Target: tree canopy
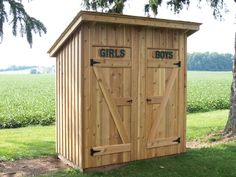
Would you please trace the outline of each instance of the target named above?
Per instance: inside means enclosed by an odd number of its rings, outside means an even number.
[[[127,0],[83,0],[83,5],[85,6],[86,10],[90,10],[106,12],[123,13],[123,10],[125,6],[125,2],[127,2]],[[184,7],[188,7],[192,1],[190,0],[149,0],[148,4],[145,4],[144,10],[148,17],[149,15],[150,17],[150,10],[156,15],[158,14],[158,10],[161,5],[165,3],[166,3],[169,8],[175,13],[179,13]],[[213,15],[216,18],[222,18],[222,11],[225,7],[225,3],[224,0],[206,0],[207,4],[211,7]],[[202,0],[198,0],[199,4],[200,4]]]
[[[12,33],[15,37],[19,32],[22,37],[26,36],[27,41],[32,47],[33,39],[33,31],[36,35],[37,33],[41,36],[42,33],[46,33],[47,32],[46,28],[43,23],[35,18],[30,16],[26,11],[23,4],[22,5],[22,0],[0,0],[0,36],[1,40],[3,40],[4,32],[4,24],[7,22],[11,22],[9,23],[12,27]]]

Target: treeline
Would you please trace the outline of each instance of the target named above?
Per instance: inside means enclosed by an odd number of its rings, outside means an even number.
[[[20,66],[12,65],[4,69],[0,69],[0,72],[7,71],[16,71],[30,69],[37,67],[38,66]]]
[[[187,66],[188,70],[208,71],[230,71],[232,70],[233,56],[232,54],[226,53],[220,54],[215,52],[211,53],[207,52],[203,53],[199,53],[198,52],[194,53],[188,54],[188,59]]]

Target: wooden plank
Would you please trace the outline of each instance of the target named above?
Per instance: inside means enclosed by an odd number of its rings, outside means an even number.
[[[123,45],[124,32],[122,31],[123,29],[123,25],[122,27],[117,27],[119,28],[116,31],[115,37],[113,33],[109,34],[111,35],[107,38],[109,39],[109,37],[111,41],[114,41],[114,42],[108,42],[110,43],[104,46],[92,46],[95,48],[94,57],[97,59],[105,59],[105,60],[113,58],[111,59],[114,60],[130,60],[131,56],[131,48]],[[123,56],[121,57],[117,57],[116,54],[118,54],[119,56],[120,50],[124,50],[125,52]],[[105,51],[108,56],[101,56],[101,51]],[[111,48],[115,52],[112,52],[112,54],[109,53]],[[110,55],[113,57],[108,57]],[[118,44],[114,44],[115,41],[116,43]],[[119,35],[121,36],[118,36]]]
[[[66,154],[66,158],[69,159],[69,150],[70,152],[69,147],[69,65],[68,48],[68,44],[66,44],[65,51],[66,51],[65,55],[66,65],[65,64],[66,70],[66,74],[65,72],[66,77],[65,80],[66,80],[65,101],[65,112],[66,110],[65,119],[65,132],[66,136],[65,138]]]
[[[179,61],[180,60],[148,60],[147,65],[147,67],[158,68],[178,68],[179,66],[177,65]]]
[[[186,35],[182,33],[179,38],[179,46],[181,53],[180,51],[180,56],[182,59],[183,65],[180,70],[179,77],[179,90],[178,94],[179,98],[178,106],[179,104],[178,121],[178,126],[179,132],[178,132],[180,136],[183,140],[180,145],[179,152],[185,152],[186,150],[186,109],[187,99],[186,95],[187,91],[187,63],[186,65],[187,57],[187,50],[186,52],[187,46],[187,37]]]
[[[130,106],[132,103],[132,98],[131,97],[127,97],[125,98],[114,98],[114,103],[115,101],[116,106]],[[125,83],[125,84],[129,85],[126,83]]]
[[[85,148],[85,141],[83,135],[86,131],[85,130],[85,119],[84,121],[85,109],[84,111],[85,106],[83,94],[84,94],[84,84],[85,86],[84,79],[84,60],[81,59],[85,57],[84,56],[82,47],[83,41],[83,36],[82,29],[77,33],[75,45],[75,49],[77,49],[75,55],[75,71],[76,91],[76,142],[77,140],[76,147],[76,154],[79,156],[76,156],[76,161],[80,168],[84,168],[85,164],[85,154],[84,156]]]
[[[148,102],[146,102],[146,112],[145,119],[146,117],[145,128],[145,140],[147,143],[148,134],[151,128],[153,120],[155,116],[154,105],[152,104],[148,104]],[[147,71],[146,78],[146,92],[147,98],[148,98],[153,95],[154,95],[153,81],[153,72],[154,68],[147,68],[146,73]],[[146,153],[146,158],[150,158],[154,156],[155,156],[155,150],[153,149],[148,149],[148,151]],[[146,148],[143,149],[147,150]]]
[[[173,145],[179,144],[178,142],[174,142],[180,137],[175,136],[177,137],[171,137],[167,138],[157,139],[154,141],[150,143],[147,143],[147,148],[154,148]]]
[[[162,102],[163,98],[163,96],[148,96],[147,99],[147,104],[160,104]]]
[[[94,61],[99,62],[101,62],[94,65],[97,67],[101,67],[112,68],[114,67],[115,69],[115,67],[122,68],[129,67],[127,68],[131,67],[131,62],[130,60],[114,59],[94,59]]]
[[[110,154],[114,154],[124,152],[131,151],[130,144],[131,143],[126,143],[128,144],[121,144],[111,145],[103,146],[93,147],[92,149],[95,151],[101,151],[99,152],[94,153],[94,156],[98,156]]]
[[[111,129],[110,125],[113,120],[109,117],[111,116],[108,106],[102,93],[101,89],[100,88],[100,93],[102,97],[102,111],[101,109],[102,117],[101,123],[102,129],[102,145],[109,145],[110,143],[111,136],[110,133],[110,129]],[[107,45],[107,30],[106,25],[102,24],[97,24],[96,31],[96,44],[103,45]],[[111,155],[105,155],[103,156],[102,157],[102,165],[111,164]],[[110,76],[110,72],[108,68],[103,68],[103,73],[107,78]]]
[[[75,36],[73,36],[71,43],[71,53],[72,51],[71,58],[71,112],[72,110],[71,116],[72,120],[71,124],[72,140],[72,162],[76,164],[76,137],[75,139],[76,132],[76,128],[75,111],[75,54],[77,51],[76,52],[74,44],[75,42]]]
[[[138,52],[137,52],[139,48],[139,44],[138,40],[139,36],[138,29],[133,27],[131,29],[131,42],[130,42],[132,46],[132,74],[131,72],[132,78],[131,82],[132,88],[132,92],[131,92],[133,103],[132,102],[131,113],[131,135],[130,133],[131,141],[131,150],[132,148],[131,155],[131,160],[136,160],[137,158],[137,120],[139,107],[138,106],[139,99],[138,92],[138,78],[139,80],[138,73],[139,71],[138,64],[137,60],[139,56]]]
[[[139,59],[138,58],[139,66],[139,83],[138,88],[139,88],[138,92],[139,100],[140,98],[138,105],[139,103],[138,118],[138,128],[138,141],[137,139],[138,144],[137,159],[143,159],[144,157],[144,153],[143,149],[145,148],[146,144],[146,142],[144,142],[144,126],[145,122],[146,106],[146,78],[147,64],[146,55],[147,57],[146,48],[146,28],[140,28],[139,35]]]
[[[131,81],[132,81],[131,68],[123,68],[123,76],[122,74],[123,80],[122,78],[123,84],[123,92],[122,94],[124,98],[128,98],[132,99],[132,97],[131,92],[132,88]],[[121,41],[120,39],[118,44],[120,45],[127,46],[128,49],[130,53],[129,57],[130,57],[129,59],[132,63],[131,56],[131,34],[131,28],[128,26],[123,25],[119,28],[121,28],[123,36]],[[131,110],[133,102],[133,100],[132,100],[132,104],[122,107],[123,111],[123,122],[128,132],[129,140],[131,136],[131,134],[130,136],[131,130]],[[123,162],[127,162],[131,160],[131,153],[129,152],[124,152],[123,155]],[[128,99],[126,102],[129,101]]]
[[[84,65],[82,66],[84,71],[83,76],[84,76],[83,79],[84,86],[83,84],[84,91],[82,92],[83,98],[83,102],[80,103],[84,104],[83,109],[84,107],[83,114],[84,112],[83,121],[84,119],[83,130],[84,130],[82,135],[84,140],[84,146],[85,148],[83,152],[84,152],[84,168],[92,167],[93,159],[90,155],[89,152],[92,145],[91,144],[91,139],[92,135],[91,130],[92,132],[90,125],[93,123],[91,119],[91,98],[90,92],[91,88],[91,84],[90,80],[91,76],[89,59],[90,57],[90,40],[89,42],[90,36],[90,26],[88,25],[84,25],[83,28],[83,38],[82,44],[83,42],[83,47],[82,51],[83,55]]]
[[[66,52],[64,48],[63,51],[63,124],[62,122],[63,126],[63,139],[62,143],[63,149],[63,156],[66,157],[67,150],[66,149]]]
[[[60,133],[59,131],[60,140],[59,145],[60,146],[59,151],[60,154],[64,155],[63,152],[63,143],[62,145],[63,139],[63,54],[61,50],[60,52],[60,93],[59,91],[60,95],[59,94],[60,98],[60,114],[59,120],[60,122],[59,129]]]
[[[148,60],[177,60],[179,56],[178,53],[179,55],[179,50],[176,48],[168,46],[169,47],[165,46],[162,46],[162,48],[160,48],[161,46],[156,47],[158,48],[152,48],[148,47],[147,51],[148,55]],[[158,51],[165,51],[165,52],[167,51],[172,52],[173,56],[172,58],[157,58],[156,56],[156,52]]]
[[[112,115],[112,117],[115,123],[122,140],[123,143],[128,143],[129,141],[127,130],[125,128],[122,122],[121,116],[120,116],[119,112],[118,112],[115,104],[110,93],[107,89],[108,87],[103,76],[101,72],[98,67],[93,67],[93,70],[97,78],[97,80],[99,84],[106,101],[108,105],[110,111]]]
[[[60,54],[58,54],[56,61],[56,89],[56,95],[55,93],[56,99],[56,152],[59,153],[60,153],[60,137],[61,139],[60,134],[60,116],[61,118],[60,113],[60,86],[61,88],[60,83]]]
[[[178,76],[178,69],[173,69],[171,74],[170,77],[170,78],[166,87],[166,90],[163,96],[163,98],[165,98],[160,105],[159,110],[159,119],[155,119],[155,120],[149,134],[148,142],[152,142],[154,140],[155,134],[159,126],[161,121],[163,118],[163,116],[165,109],[166,106],[169,98],[169,96],[171,92],[177,76]]]
[[[68,156],[70,161],[72,161],[72,108],[71,104],[72,104],[71,96],[72,98],[71,93],[72,89],[71,86],[72,88],[71,79],[72,79],[71,72],[72,71],[71,64],[72,53],[71,48],[71,38],[68,42],[68,148],[69,154]]]

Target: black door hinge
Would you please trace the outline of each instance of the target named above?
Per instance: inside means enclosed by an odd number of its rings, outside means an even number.
[[[90,66],[93,66],[94,64],[98,64],[101,63],[93,59],[90,59]]]
[[[181,67],[181,61],[178,62],[173,64],[174,65],[175,65],[179,67]]]
[[[95,153],[100,152],[102,151],[98,150],[94,150],[92,147],[90,150],[90,155],[93,156],[94,156]]]
[[[173,140],[173,142],[177,142],[179,145],[181,138],[180,137],[175,140]]]

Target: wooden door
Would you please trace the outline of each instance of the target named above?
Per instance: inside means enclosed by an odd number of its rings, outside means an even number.
[[[118,47],[113,48],[104,46],[94,46],[92,54],[93,57],[90,59],[91,77],[90,89],[91,97],[91,114],[90,116],[92,120],[93,128],[91,127],[93,137],[89,137],[92,145],[90,148],[90,156],[92,161],[96,161],[96,165],[94,166],[125,162],[130,160],[130,156],[131,146],[130,141],[131,113],[132,101],[132,74],[131,57],[130,48]]]
[[[179,119],[178,114],[179,107],[178,101],[179,75],[179,71],[181,67],[181,62],[178,58],[178,50],[148,49],[148,56],[146,68],[146,133],[146,147],[149,152],[149,157],[158,156],[177,153],[177,145],[182,141],[179,134],[178,119]],[[169,147],[172,148],[172,152],[165,152],[168,150],[163,148]]]

